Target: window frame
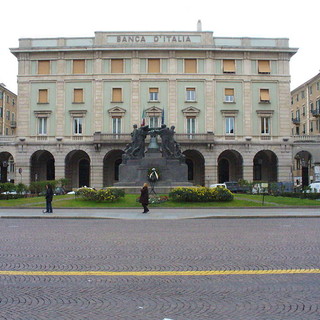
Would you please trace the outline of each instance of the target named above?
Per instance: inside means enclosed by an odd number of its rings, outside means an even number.
[[[184,73],[190,74],[194,74],[198,73],[198,62],[196,58],[188,58],[184,59]],[[191,61],[194,61],[194,66],[192,66],[191,65]],[[191,71],[187,71],[192,67],[193,70]],[[190,65],[188,65],[188,63],[189,61]],[[193,68],[194,67],[194,70]]]
[[[186,96],[186,100],[184,101],[189,102],[194,102],[198,101],[196,99],[196,88],[194,87],[187,87],[185,88]]]
[[[233,116],[225,116],[225,134],[228,135],[235,135],[235,117]]]
[[[38,117],[37,120],[37,135],[39,135],[44,136],[48,134],[48,117]]]
[[[49,102],[49,90],[47,89],[38,89],[38,102],[36,103],[41,104],[48,104]],[[43,102],[42,99],[43,98],[41,94],[41,92],[45,92],[45,98]]]
[[[269,116],[261,116],[260,125],[260,131],[261,135],[270,135],[271,133],[271,117]]]
[[[269,60],[258,60],[258,74],[271,74],[271,61]]]
[[[122,103],[123,101],[123,91],[122,87],[113,87],[111,91],[112,91],[111,94],[111,102],[114,103]],[[119,100],[115,100],[115,99],[117,95],[115,94],[118,89],[120,93],[120,95]]]
[[[154,87],[150,87],[149,90],[149,101],[154,102],[158,102],[159,100],[159,88]],[[152,91],[153,90],[155,91]]]
[[[73,102],[71,103],[76,104],[83,104],[85,100],[84,97],[84,89],[82,88],[73,88]],[[76,100],[77,95],[75,94],[78,92],[80,93],[81,91],[81,99],[82,97],[81,101],[76,101],[77,99]]]
[[[110,73],[116,74],[120,74],[124,73],[124,68],[125,64],[124,63],[124,59],[122,58],[112,58],[110,62]],[[117,71],[119,70],[120,61],[121,61],[121,66],[120,66],[121,71]],[[116,64],[118,64],[119,62],[119,65]]]
[[[224,88],[224,102],[227,103],[235,103],[235,92],[234,88]],[[233,94],[231,95],[227,95],[228,92],[226,91],[229,90],[231,91],[231,89]],[[233,97],[231,98],[226,98],[228,97]]]
[[[72,74],[85,74],[86,72],[86,60],[84,59],[73,59],[72,62]],[[79,68],[80,65],[77,66],[77,63],[80,63],[81,61],[81,69],[78,73],[78,69],[77,71],[76,68]]]
[[[147,73],[161,73],[161,59],[159,58],[148,58],[147,65]],[[157,64],[154,63],[157,62]],[[155,69],[155,71],[152,70]]]
[[[84,129],[84,122],[83,117],[75,116],[72,119],[73,124],[72,128],[73,132],[73,135],[83,135]]]

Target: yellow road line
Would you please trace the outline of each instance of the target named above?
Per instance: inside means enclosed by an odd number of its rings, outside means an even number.
[[[195,271],[125,271],[121,272],[97,271],[22,271],[10,271],[0,270],[0,275],[12,275],[35,276],[200,276],[223,275],[262,275],[285,274],[316,274],[320,273],[320,269],[274,269],[272,270],[217,270]]]

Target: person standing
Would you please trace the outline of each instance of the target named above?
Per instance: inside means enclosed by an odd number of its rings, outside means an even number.
[[[141,190],[141,192],[140,199],[139,199],[144,209],[145,210],[141,213],[148,213],[149,211],[148,207],[149,201],[149,197],[148,184],[146,183],[145,182]]]
[[[50,213],[54,212],[52,210],[53,191],[52,188],[50,184],[47,184],[46,187],[46,193],[45,197],[46,201],[46,210],[43,211],[43,213]]]

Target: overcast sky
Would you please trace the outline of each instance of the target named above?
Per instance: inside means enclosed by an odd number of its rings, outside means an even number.
[[[71,0],[57,0],[53,1],[33,0],[18,0],[12,1],[6,0],[1,3],[1,12],[0,25],[1,29],[0,83],[4,83],[10,91],[17,93],[17,59],[10,53],[9,48],[18,47],[18,38],[63,37],[93,37],[95,31],[196,31],[198,18],[202,21],[202,31],[214,31],[214,36],[221,37],[238,37],[289,38],[290,47],[299,48],[298,52],[291,60],[291,73],[292,79],[291,90],[318,74],[320,67],[319,15],[320,0],[308,0],[301,2],[282,0],[259,1],[255,0],[237,0],[219,1],[213,0],[181,1],[163,0],[158,2],[142,0],[134,0],[111,1],[93,0],[84,2]]]

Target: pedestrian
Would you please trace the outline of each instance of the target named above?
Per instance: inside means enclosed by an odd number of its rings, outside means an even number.
[[[52,210],[53,191],[52,188],[50,184],[47,184],[46,187],[46,192],[45,196],[46,202],[46,210],[43,210],[43,213],[50,213],[54,212]]]
[[[139,201],[142,205],[144,209],[145,210],[141,213],[148,213],[149,211],[148,207],[149,201],[149,197],[148,184],[146,183],[145,182],[141,190],[141,193]]]

